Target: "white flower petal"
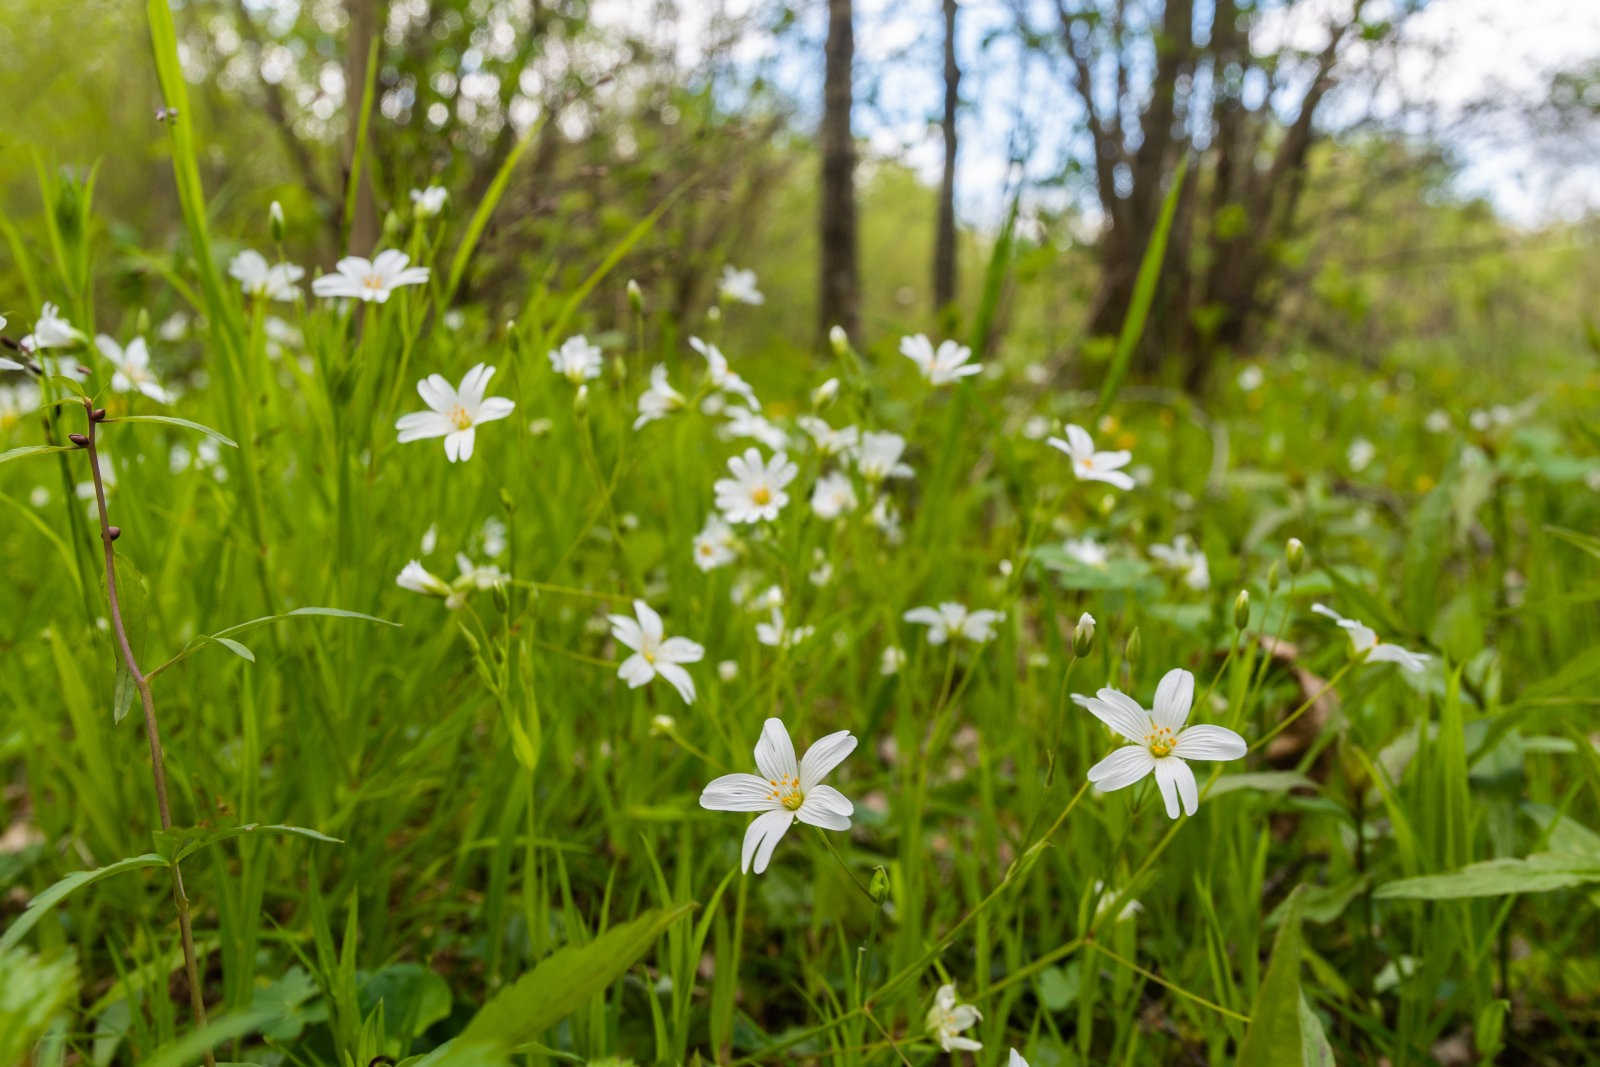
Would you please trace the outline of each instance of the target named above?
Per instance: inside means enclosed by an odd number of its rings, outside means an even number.
[[[1195,725],[1183,729],[1178,735],[1171,754],[1184,759],[1231,760],[1242,758],[1248,752],[1248,746],[1242,736],[1229,728],[1213,725]]]
[[[1165,726],[1174,731],[1181,729],[1188,717],[1194,699],[1194,677],[1190,672],[1181,668],[1174,668],[1164,675],[1157,687],[1150,716],[1157,724]]]
[[[722,776],[705,785],[699,800],[700,806],[708,810],[746,812],[777,810],[782,805],[772,797],[772,788],[766,780],[749,773],[736,773]]]
[[[1119,691],[1103,687],[1095,698],[1073,693],[1073,701],[1088,710],[1107,726],[1127,740],[1138,743],[1143,742],[1150,731],[1150,716],[1138,703]]]
[[[618,677],[627,682],[630,688],[637,688],[649,682],[656,675],[656,670],[642,655],[635,653],[622,662],[618,671]]]
[[[786,809],[779,809],[764,813],[752,821],[745,834],[741,858],[741,871],[762,874],[766,869],[775,846],[792,824],[794,814]]]
[[[665,680],[674,687],[686,704],[693,704],[696,693],[692,678],[684,668],[675,663],[659,661],[655,665],[655,671]]]
[[[1154,775],[1162,797],[1165,809],[1170,818],[1177,819],[1181,814],[1180,799],[1183,778],[1187,777],[1189,790],[1195,789],[1193,774],[1179,758],[1167,757],[1154,761]]]
[[[808,794],[857,747],[858,740],[847,730],[833,733],[819,739],[809,747],[800,763],[799,776],[803,792]]]
[[[1088,779],[1100,792],[1109,792],[1126,787],[1142,779],[1154,769],[1156,762],[1144,745],[1129,745],[1118,749],[1091,767],[1087,774]]]
[[[755,749],[755,759],[759,772],[770,780],[781,780],[787,778],[799,778],[799,771],[791,739],[783,723],[778,718],[768,718],[764,724],[762,732]]]

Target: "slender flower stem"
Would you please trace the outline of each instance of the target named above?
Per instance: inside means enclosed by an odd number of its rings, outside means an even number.
[[[1250,749],[1254,750],[1265,745],[1291,725],[1308,710],[1325,694],[1330,691],[1347,672],[1362,661],[1358,659],[1349,659],[1324,685],[1293,712],[1282,720],[1276,726],[1250,745]]]
[[[1236,1012],[1206,998],[1192,992],[1146,969],[1114,952],[1096,940],[1089,940],[1088,947],[1147,979],[1156,983],[1178,995],[1195,1002],[1231,1019],[1248,1025],[1251,1021],[1250,1017]]]
[[[89,430],[84,437],[84,447],[88,455],[95,493],[106,572],[108,600],[112,626],[125,666],[139,693],[152,763],[152,772],[162,830],[170,830],[172,825],[162,746],[150,682],[140,669],[130,643],[122,616],[116,581],[114,539],[109,517],[97,446],[98,421],[92,401],[84,400]],[[193,936],[188,900],[178,864],[173,862],[169,865],[193,1013],[197,1026],[205,1027],[206,1013]],[[203,1055],[207,1067],[215,1067],[214,1057],[209,1047]]]

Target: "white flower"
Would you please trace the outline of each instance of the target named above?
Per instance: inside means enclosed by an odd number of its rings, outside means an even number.
[[[819,453],[824,456],[847,455],[854,451],[859,442],[859,430],[854,426],[847,426],[836,430],[819,417],[812,415],[802,415],[796,419],[796,424],[814,439]]]
[[[719,661],[717,667],[718,678],[724,682],[731,682],[737,678],[739,671],[738,664],[732,660]]]
[[[1209,588],[1209,570],[1207,558],[1186,534],[1178,534],[1170,545],[1154,544],[1149,547],[1149,553],[1152,557],[1181,575],[1185,585],[1197,591]]]
[[[1377,455],[1377,449],[1370,441],[1364,438],[1359,437],[1351,441],[1346,454],[1347,464],[1353,472],[1359,472],[1366,468]]]
[[[669,384],[665,364],[656,364],[651,370],[651,385],[640,397],[638,403],[639,414],[632,427],[637,430],[648,423],[664,417],[682,408],[686,399]]]
[[[244,293],[253,298],[283,301],[291,301],[299,294],[295,284],[304,276],[304,269],[296,264],[282,263],[269,265],[265,257],[256,251],[247,249],[238,253],[229,263],[229,275],[238,280]]]
[[[928,625],[928,642],[934,645],[943,644],[952,636],[965,638],[977,643],[984,643],[994,638],[994,625],[1004,619],[1004,613],[990,610],[969,611],[964,605],[954,602],[942,602],[936,607],[917,607],[904,612],[904,621]]]
[[[1027,1061],[1019,1054],[1015,1048],[1010,1048],[1009,1053],[1007,1067],[1029,1067]]]
[[[811,498],[812,509],[819,518],[830,521],[856,508],[858,503],[853,484],[848,476],[837,470],[825,475],[816,482]]]
[[[788,443],[787,434],[763,416],[752,411],[742,405],[731,405],[724,410],[728,420],[721,429],[721,436],[732,438],[751,438],[774,450],[786,449]]]
[[[1115,901],[1119,894],[1102,880],[1096,879],[1092,886],[1091,892],[1097,899],[1094,917],[1096,921],[1102,918]],[[1119,910],[1115,922],[1120,923],[1132,919],[1143,911],[1142,903],[1130,897]]]
[[[929,339],[924,335],[902,337],[899,348],[901,353],[915,363],[926,380],[934,386],[949,384],[982,371],[982,365],[967,362],[971,356],[971,349],[952,340],[943,340],[936,350]]]
[[[758,641],[764,645],[777,648],[792,648],[810,637],[814,632],[814,627],[807,626],[788,628],[781,607],[774,605],[771,609],[770,621],[756,624],[755,628]]]
[[[831,581],[834,575],[834,567],[824,551],[820,547],[813,550],[813,568],[808,574],[808,580],[813,584],[819,586],[825,586]]]
[[[1102,481],[1125,490],[1133,488],[1134,480],[1127,474],[1117,469],[1126,465],[1132,457],[1128,451],[1096,452],[1090,434],[1080,426],[1069,424],[1065,429],[1067,440],[1050,436],[1046,443],[1071,457],[1073,474],[1080,480]]]
[[[423,189],[412,189],[409,195],[412,202],[415,215],[419,218],[431,218],[441,214],[449,193],[444,187],[434,185]]]
[[[86,340],[85,336],[60,315],[58,306],[47,301],[42,307],[33,332],[21,339],[20,346],[29,352],[56,347],[68,347]]]
[[[1452,425],[1450,414],[1442,409],[1434,409],[1425,417],[1424,426],[1429,433],[1441,434],[1449,431]]]
[[[1099,792],[1108,792],[1131,785],[1153,772],[1169,818],[1178,819],[1181,810],[1193,816],[1198,806],[1198,790],[1195,778],[1185,759],[1231,760],[1243,757],[1248,750],[1243,737],[1230,729],[1212,725],[1185,726],[1194,696],[1194,678],[1188,671],[1177,667],[1164,675],[1156,690],[1152,710],[1148,711],[1127,695],[1115,689],[1101,688],[1095,698],[1073,693],[1073,700],[1133,744],[1118,749],[1091,768],[1086,776]]]
[[[1264,372],[1257,364],[1248,364],[1239,371],[1236,379],[1238,387],[1245,392],[1251,392],[1259,388],[1264,383]]]
[[[821,408],[831,403],[837,396],[840,386],[838,377],[830,377],[812,391],[810,398],[814,407]]]
[[[688,344],[706,359],[710,381],[713,387],[719,391],[736,395],[744,399],[751,409],[759,411],[761,407],[750,386],[736,373],[732,372],[726,358],[717,346],[707,343],[696,337],[691,337]]]
[[[897,646],[886,646],[883,651],[880,658],[880,673],[885,676],[891,676],[897,673],[907,663],[907,656],[903,649]]]
[[[434,374],[418,382],[417,391],[431,411],[404,414],[395,421],[399,442],[403,443],[444,436],[447,459],[452,462],[469,460],[473,456],[476,425],[504,418],[514,410],[514,402],[506,398],[484,396],[488,382],[496,369],[479,363],[465,373],[458,390],[440,375]]]
[[[504,554],[508,546],[508,529],[506,523],[498,517],[491,516],[483,522],[480,532],[485,554],[491,558],[497,558]]]
[[[876,483],[888,478],[909,478],[915,476],[912,467],[900,461],[907,442],[898,433],[862,433],[857,456],[858,469],[869,482]]]
[[[409,255],[392,249],[381,252],[372,261],[356,256],[345,257],[336,264],[336,273],[317,277],[312,284],[314,295],[326,298],[351,298],[381,303],[385,302],[398,286],[427,283],[430,269],[422,266],[409,267]]]
[[[0,387],[0,431],[7,430],[16,425],[22,418],[36,410],[41,403],[42,395],[38,387],[27,381],[12,387]]]
[[[699,662],[705,653],[700,644],[683,637],[665,638],[661,617],[643,601],[636,599],[633,604],[637,620],[624,615],[609,615],[613,637],[621,644],[635,651],[619,666],[618,675],[632,688],[638,688],[659,675],[675,688],[686,704],[692,704],[695,698],[695,688],[691,676],[680,664]]]
[[[742,846],[741,871],[765,872],[775,846],[796,819],[818,828],[848,831],[854,804],[836,789],[821,782],[855,749],[858,740],[847,730],[830,734],[816,741],[797,764],[790,736],[780,719],[767,718],[755,749],[755,760],[759,774],[738,773],[721,776],[705,786],[698,803],[707,810],[762,813],[748,826]]]
[[[19,370],[24,369],[24,365],[8,358],[0,356],[0,370]],[[4,330],[7,321],[4,315],[0,315],[0,331]]]
[[[476,564],[463,554],[457,553],[456,558],[459,574],[455,584],[458,589],[473,589],[483,591],[504,585],[510,581],[510,576],[494,564]]]
[[[1046,438],[1050,434],[1051,422],[1047,417],[1040,415],[1033,415],[1026,420],[1021,429],[1022,436],[1030,440],[1038,440]]]
[[[714,486],[717,507],[730,523],[749,523],[775,519],[789,498],[784,488],[798,474],[798,467],[781,452],[774,455],[770,461],[764,463],[757,449],[749,448],[740,456],[731,457],[726,463],[733,477],[716,480]]]
[[[925,1020],[926,1029],[946,1052],[981,1050],[982,1046],[978,1041],[960,1036],[960,1032],[969,1029],[982,1019],[981,1014],[974,1006],[957,1002],[955,987],[951,984],[943,984],[937,991],[932,1005],[928,1011]]]
[[[95,339],[95,346],[114,368],[111,386],[116,393],[137,391],[159,403],[172,403],[173,396],[160,386],[150,369],[148,348],[143,337],[136,337],[124,348],[108,335],[100,334]]]
[[[600,376],[602,369],[602,352],[599,346],[591,343],[582,334],[566,339],[559,349],[547,353],[553,370],[576,385]]]
[[[897,545],[902,541],[903,537],[900,525],[900,517],[898,509],[887,496],[881,496],[876,499],[867,520],[881,532],[888,543]]]
[[[442,579],[432,574],[417,560],[410,560],[397,577],[396,584],[405,589],[422,594],[449,599],[453,593],[451,586]]]
[[[420,541],[420,550],[423,556],[431,555],[437,546],[438,534],[437,523],[433,523],[425,530]]]
[[[157,329],[158,338],[163,341],[171,343],[183,340],[187,336],[190,325],[190,317],[182,310],[174,312],[164,320]]]
[[[719,294],[724,300],[758,306],[764,304],[764,297],[757,287],[757,276],[753,270],[735,268],[731,265],[726,265],[719,283]]]
[[[708,515],[704,527],[693,539],[693,552],[696,566],[705,573],[733,562],[736,558],[737,543],[731,526],[719,515],[714,512]]]
[[[1366,662],[1394,662],[1410,672],[1419,673],[1425,670],[1430,657],[1426,654],[1413,652],[1391,643],[1380,642],[1375,631],[1359,621],[1341,616],[1334,610],[1320,603],[1314,603],[1311,610],[1316,613],[1332,619],[1349,634],[1353,654],[1366,652]]]
[[[1066,539],[1062,546],[1063,550],[1069,557],[1082,564],[1093,567],[1104,567],[1108,561],[1109,553],[1107,547],[1086,536],[1078,539]]]

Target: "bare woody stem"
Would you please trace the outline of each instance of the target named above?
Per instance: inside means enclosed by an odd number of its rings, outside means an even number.
[[[172,823],[164,763],[164,756],[149,678],[141,671],[127,634],[121,611],[116,578],[113,528],[110,523],[97,447],[97,430],[104,413],[96,411],[91,401],[84,400],[89,429],[82,439],[90,464],[104,555],[108,599],[112,627],[124,664],[139,693],[152,764],[153,779],[162,830],[171,830]],[[197,1027],[206,1025],[206,1013],[192,930],[189,904],[178,864],[174,861],[169,865],[193,1013]],[[208,1048],[204,1056],[206,1067],[215,1067],[214,1055]]]

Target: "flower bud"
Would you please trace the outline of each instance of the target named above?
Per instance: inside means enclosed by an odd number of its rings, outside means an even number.
[[[1140,633],[1137,627],[1130,632],[1125,644],[1124,657],[1127,663],[1132,664],[1138,661],[1141,651],[1141,644]]]
[[[719,306],[713,305],[706,310],[706,317],[708,321],[714,323],[719,322],[722,316],[721,310]]]
[[[589,404],[588,401],[589,394],[587,384],[580,385],[575,394],[573,406],[574,413],[581,418],[587,414]]]
[[[496,582],[491,588],[491,598],[496,610],[503,615],[510,610],[510,599],[508,590],[503,582]]]
[[[1073,635],[1073,649],[1074,655],[1080,658],[1087,656],[1092,648],[1095,634],[1096,624],[1095,620],[1091,614],[1083,612],[1076,624]]]
[[[274,199],[269,206],[269,229],[273,243],[280,243],[284,240],[285,226],[285,217],[281,203]]]
[[[1303,543],[1298,538],[1292,537],[1288,541],[1286,547],[1286,561],[1292,575],[1299,575],[1305,569],[1305,551]]]
[[[90,415],[91,422],[103,422],[107,416],[106,408],[95,408]]]
[[[885,867],[880,865],[875,867],[868,888],[869,894],[875,903],[882,904],[889,898],[891,891],[891,884]]]
[[[820,385],[812,392],[811,399],[814,407],[818,409],[824,408],[833,402],[839,391],[839,380],[835,377],[831,377]]]
[[[84,434],[78,433],[72,433],[68,435],[68,440],[73,444],[80,448],[86,447],[88,443],[88,439]]]
[[[1278,587],[1280,578],[1278,561],[1275,561],[1270,565],[1267,577],[1267,586],[1270,593],[1275,593]]]
[[[134,332],[136,336],[142,337],[150,333],[151,323],[149,312],[146,308],[141,307],[138,311],[136,316]]]
[[[107,528],[107,535],[110,541],[114,541],[118,540],[122,533],[120,527],[113,525]]]
[[[626,292],[629,303],[635,313],[642,313],[644,301],[642,289],[636,280],[630,278],[626,284]]]
[[[1248,590],[1241,589],[1235,599],[1233,609],[1233,619],[1236,629],[1243,630],[1248,626],[1250,617],[1250,599]]]
[[[676,725],[674,717],[664,714],[657,714],[651,720],[650,733],[654,736],[669,736],[673,734]]]
[[[830,328],[828,336],[832,348],[836,356],[841,358],[847,354],[851,348],[848,335],[842,326],[836,324]]]

